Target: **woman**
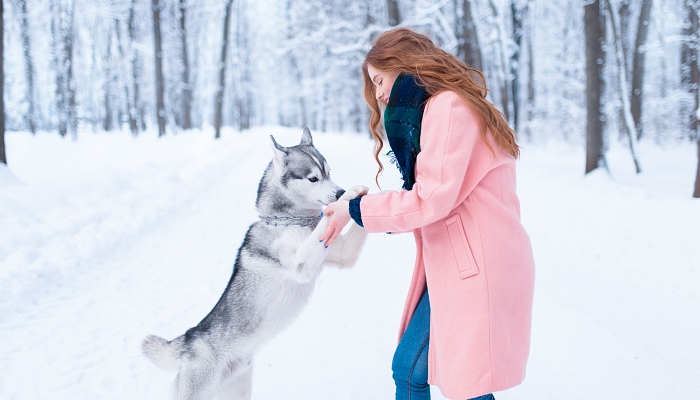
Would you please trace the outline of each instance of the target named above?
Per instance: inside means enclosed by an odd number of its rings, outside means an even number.
[[[493,399],[492,392],[508,389],[523,382],[529,350],[534,279],[534,263],[529,238],[520,222],[519,202],[516,195],[515,160],[519,154],[515,136],[498,110],[487,101],[483,75],[437,47],[425,36],[403,27],[383,33],[368,53],[362,67],[365,99],[371,109],[370,128],[375,141],[375,159],[383,170],[378,158],[384,136],[380,127],[380,103],[385,106],[384,127],[396,163],[402,174],[405,190],[366,195],[354,200],[331,203],[323,212],[331,217],[328,228],[320,238],[330,245],[351,218],[371,232],[414,232],[417,248],[415,268],[400,328],[399,341],[392,365],[397,399],[430,399],[429,384],[435,385],[450,399]]]

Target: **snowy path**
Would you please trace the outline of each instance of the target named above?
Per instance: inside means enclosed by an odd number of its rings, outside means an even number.
[[[0,392],[3,398],[165,398],[174,375],[159,371],[139,353],[140,342],[146,334],[153,333],[172,338],[198,322],[216,302],[229,277],[236,250],[248,225],[254,218],[255,191],[262,171],[269,160],[267,135],[241,137],[221,145],[231,147],[223,161],[209,170],[196,165],[182,167],[199,167],[202,178],[213,174],[203,191],[178,207],[155,203],[159,200],[143,199],[147,208],[167,207],[170,211],[136,231],[134,237],[124,237],[105,254],[78,261],[86,267],[69,269],[69,277],[56,276],[34,282],[17,273],[25,284],[42,287],[12,293],[14,301],[3,303],[0,330]],[[337,382],[307,374],[301,381],[299,359],[306,363],[312,358],[302,351],[316,352],[325,343],[325,353],[311,361],[318,373],[326,369],[331,377],[343,371],[351,377],[359,371],[381,377],[382,365],[368,368],[356,362],[335,369],[328,366],[357,356],[357,348],[368,349],[369,364],[381,352],[390,360],[403,294],[392,297],[392,320],[385,320],[385,315],[375,312],[376,299],[383,297],[381,283],[374,278],[329,269],[319,282],[334,281],[336,288],[318,292],[314,300],[325,304],[320,313],[300,325],[305,342],[301,346],[292,336],[279,355],[273,348],[259,356],[255,379],[256,398],[281,398],[280,388],[297,389],[301,397],[316,384],[321,389],[338,388]],[[400,292],[404,292],[410,278],[411,252],[401,254],[407,262],[393,269],[404,269]],[[346,330],[348,314],[365,326],[351,330],[349,343],[334,330]],[[351,389],[335,398],[363,398],[368,388],[361,384],[354,393]],[[280,132],[277,137],[280,142],[291,145],[299,138],[297,133]],[[381,326],[392,333],[378,341],[370,331]],[[391,394],[391,381],[384,376],[385,394],[376,393],[379,399]],[[350,139],[349,144],[366,152],[367,142]],[[412,240],[407,236],[402,240],[411,251]],[[163,186],[157,174],[153,186]],[[334,171],[338,183],[344,179]],[[320,389],[319,398],[327,398]],[[348,388],[355,382],[347,380]]]
[[[171,202],[179,205],[133,234],[138,237],[125,237],[105,254],[82,260],[82,264],[90,264],[57,285],[31,303],[13,304],[13,309],[3,309],[4,318],[0,330],[0,342],[15,344],[2,347],[3,375],[0,391],[10,398],[159,398],[145,389],[155,389],[162,380],[154,380],[153,387],[144,380],[143,370],[150,370],[136,351],[150,321],[164,309],[176,311],[175,307],[167,307],[163,301],[174,300],[176,304],[190,297],[198,297],[196,284],[190,294],[173,288],[175,284],[186,290],[188,279],[195,279],[202,265],[212,265],[211,255],[231,256],[236,250],[225,242],[229,237],[216,213],[228,209],[229,216],[239,201],[232,185],[232,176],[240,171],[239,163],[248,161],[248,147],[229,153],[226,161],[205,172],[198,179],[210,179],[209,186],[182,205],[175,199],[141,198],[140,203],[150,203],[151,209],[168,208]],[[208,256],[208,248],[190,252],[192,246],[217,246],[221,249]],[[223,187],[234,195],[223,198],[219,190]],[[202,236],[204,241],[192,241],[191,236]],[[223,202],[233,200],[233,207],[227,207]],[[151,182],[157,185],[163,190],[163,182]],[[229,170],[224,175],[216,170]],[[216,229],[207,232],[209,225]],[[224,260],[228,270],[229,260]],[[200,225],[203,220],[209,224]]]
[[[18,162],[29,144],[35,149],[45,142],[9,136],[10,157],[16,155],[16,176],[32,184],[14,187],[14,196],[0,192],[0,222],[41,232],[39,239],[25,232],[0,237],[0,248],[10,254],[0,264],[0,399],[166,399],[174,374],[159,371],[139,353],[140,340],[149,332],[171,339],[197,323],[213,306],[228,280],[235,253],[249,223],[254,220],[255,188],[269,157],[268,134],[273,133],[282,145],[296,144],[298,132],[276,128],[262,128],[250,134],[228,135],[216,145],[201,135],[189,134],[159,143],[141,139],[139,155],[131,143],[110,141],[111,149],[98,160],[74,157],[73,165],[51,173],[47,164],[35,166]],[[527,379],[522,386],[497,395],[498,399],[579,399],[602,398],[651,399],[662,397],[694,399],[700,390],[700,347],[695,338],[700,330],[700,252],[696,243],[700,233],[700,204],[688,198],[680,171],[692,172],[692,151],[677,150],[666,157],[654,149],[643,177],[593,175],[585,179],[580,175],[577,151],[563,147],[543,146],[527,150],[519,168],[519,188],[525,225],[531,235],[538,265],[532,349]],[[415,255],[411,235],[371,235],[358,265],[352,271],[324,270],[310,304],[297,321],[260,351],[254,372],[254,399],[391,399],[393,391],[390,368],[398,323]],[[315,142],[331,164],[335,181],[343,186],[374,181],[371,141],[351,135],[317,135]],[[45,207],[61,211],[50,213],[31,203],[19,210],[23,196],[46,193]],[[83,150],[88,144],[60,144],[62,151]],[[389,170],[381,181],[388,187],[395,177]],[[625,164],[624,154],[610,164]],[[13,221],[1,207],[15,211]],[[132,166],[123,166],[126,153]],[[60,272],[51,274],[53,262]],[[96,148],[105,145],[94,139]]]

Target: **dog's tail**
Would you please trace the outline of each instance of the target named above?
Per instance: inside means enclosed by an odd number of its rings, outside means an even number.
[[[142,352],[156,365],[166,370],[176,370],[179,365],[179,360],[183,342],[184,344],[184,336],[181,336],[170,341],[168,341],[156,335],[150,335],[142,342]]]

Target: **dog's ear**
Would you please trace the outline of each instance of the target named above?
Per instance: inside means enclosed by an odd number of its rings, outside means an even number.
[[[271,146],[273,153],[273,164],[277,172],[281,175],[284,171],[284,158],[288,153],[287,149],[277,143],[272,135],[270,135],[271,142]]]
[[[301,140],[300,145],[313,145],[313,143],[311,133],[308,127],[304,126]]]

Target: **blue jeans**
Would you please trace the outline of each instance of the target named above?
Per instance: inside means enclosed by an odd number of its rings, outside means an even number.
[[[392,364],[393,377],[396,385],[396,400],[430,400],[430,386],[428,382],[428,356],[430,321],[430,305],[427,289],[422,296],[407,328],[395,352]],[[469,400],[495,400],[492,393]]]

